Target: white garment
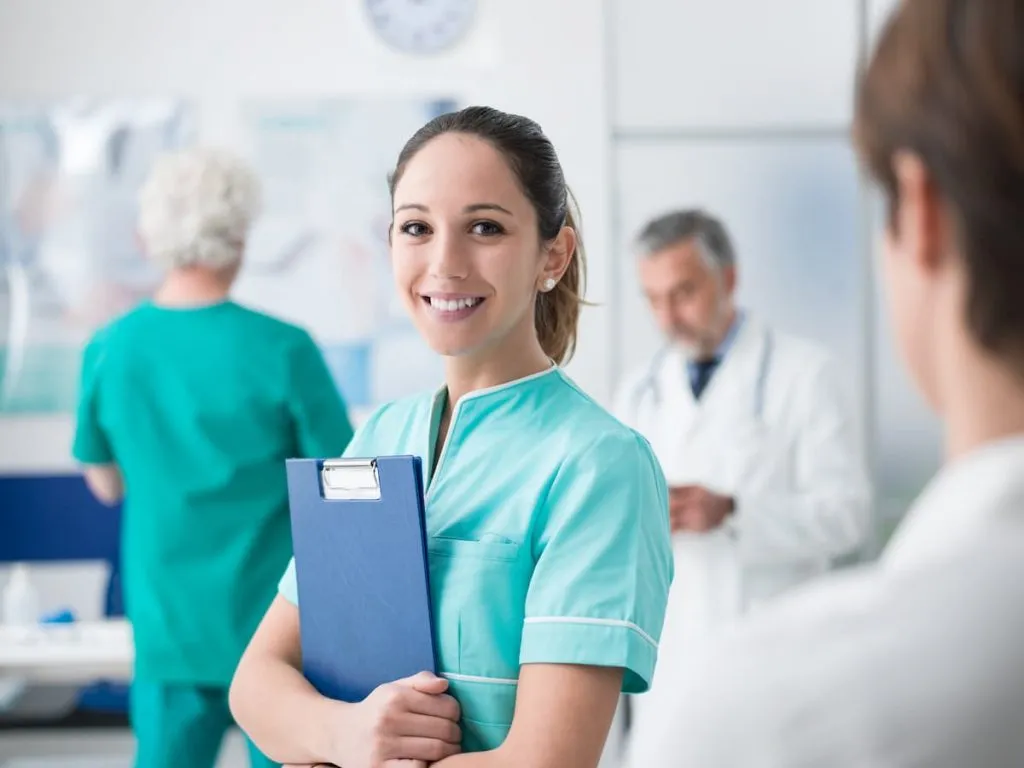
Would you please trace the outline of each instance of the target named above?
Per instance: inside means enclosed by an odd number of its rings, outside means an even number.
[[[748,316],[699,401],[694,400],[683,355],[672,350],[630,379],[617,396],[616,414],[649,439],[671,486],[695,484],[736,499],[736,512],[721,529],[703,534],[680,533],[674,536],[675,572],[652,691],[631,701],[633,727],[630,743],[645,740],[648,719],[658,720],[677,700],[678,680],[692,646],[709,630],[722,628],[754,605],[826,571],[835,558],[854,552],[864,544],[869,527],[870,492],[848,404],[844,401],[831,358],[818,346],[765,328]],[[648,768],[634,748],[633,768]]]
[[[942,471],[915,505],[879,562],[817,581],[764,608],[690,655],[676,680],[677,702],[646,736],[658,749],[642,755],[644,768],[726,767],[805,768],[828,766],[905,768],[1012,768],[1024,763],[1024,435],[981,448]]]

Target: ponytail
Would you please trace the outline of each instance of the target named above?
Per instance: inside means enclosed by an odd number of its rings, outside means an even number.
[[[571,192],[567,197],[566,212],[564,226],[574,229],[576,235],[575,248],[566,271],[551,291],[538,294],[535,309],[535,325],[540,343],[544,351],[555,363],[562,365],[570,360],[575,350],[577,340],[578,322],[582,306],[586,303],[583,298],[585,292],[586,262],[581,229],[578,224],[579,216]]]

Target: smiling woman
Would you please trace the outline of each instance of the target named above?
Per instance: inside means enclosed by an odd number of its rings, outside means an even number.
[[[297,763],[328,762],[358,768],[404,759],[442,765],[592,768],[598,763],[620,692],[645,692],[654,669],[672,571],[666,483],[647,443],[590,399],[558,367],[572,353],[582,298],[583,256],[565,181],[555,150],[536,122],[477,106],[434,119],[413,136],[402,151],[390,182],[393,201],[391,251],[397,290],[420,333],[445,362],[445,384],[436,391],[390,404],[372,415],[345,452],[348,457],[418,454],[428,469],[426,508],[431,591],[441,679],[428,674],[383,686],[357,705],[326,701],[314,691],[299,673],[299,621],[294,566],[285,573],[276,599],[240,666],[233,689],[233,711],[251,737],[277,759]]]
[[[493,330],[515,328],[528,338],[534,329],[544,353],[557,363],[565,363],[573,352],[585,278],[585,261],[581,234],[574,220],[571,197],[553,148],[541,132],[516,132],[515,120],[495,121],[491,110],[468,110],[433,121],[418,132],[404,148],[390,182],[395,211],[392,245],[399,288],[440,310],[466,311],[467,306],[450,308],[450,302],[466,300],[482,309],[496,282],[504,287],[489,308],[491,323],[479,322],[475,330],[491,324]],[[480,284],[480,294],[466,294],[467,286],[451,290],[469,271],[473,260],[472,272]],[[428,325],[418,325],[428,342],[433,338]],[[449,210],[456,218],[441,222],[437,217]],[[451,206],[454,196],[462,199],[463,207]],[[439,185],[441,178],[450,178],[450,188]],[[424,317],[414,308],[412,315],[419,323]],[[455,238],[452,243],[437,239],[448,234]],[[540,139],[548,152],[530,142]],[[438,261],[437,248],[445,249]]]

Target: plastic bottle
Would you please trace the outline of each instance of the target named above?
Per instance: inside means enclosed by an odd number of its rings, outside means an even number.
[[[4,625],[26,627],[38,624],[40,611],[38,594],[30,579],[28,565],[21,563],[13,565],[9,579],[4,589],[3,596],[2,618]]]

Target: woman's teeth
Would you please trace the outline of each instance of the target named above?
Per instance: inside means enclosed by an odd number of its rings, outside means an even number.
[[[463,298],[451,300],[430,297],[429,301],[432,308],[438,311],[445,312],[454,312],[475,306],[483,300],[479,297],[469,298]]]

